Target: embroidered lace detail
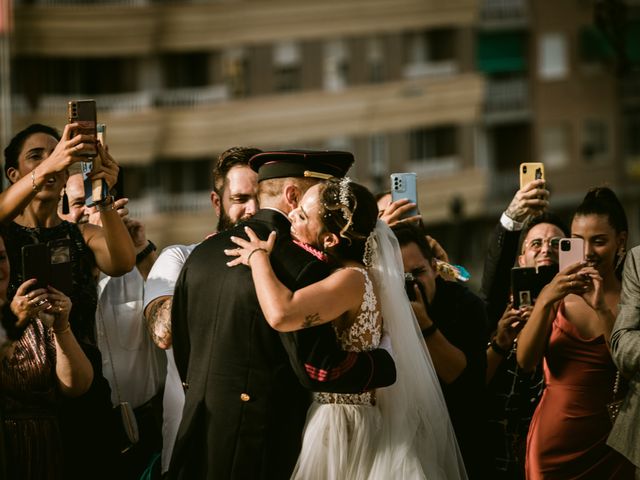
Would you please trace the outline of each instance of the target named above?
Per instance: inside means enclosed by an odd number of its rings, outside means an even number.
[[[358,352],[372,350],[378,347],[382,334],[382,318],[373,284],[366,269],[358,267],[347,267],[359,271],[365,278],[365,290],[361,306],[353,322],[349,324],[335,320],[332,324],[342,349],[346,351]],[[314,394],[314,400],[319,404],[376,405],[376,399],[375,390],[356,394],[343,394],[319,392]]]
[[[367,270],[359,267],[349,267],[362,273],[365,279],[365,290],[362,303],[355,319],[350,325],[345,325],[337,321],[332,322],[332,324],[342,348],[346,351],[360,352],[375,349],[379,345],[382,333],[382,319],[379,308],[377,297]]]
[[[320,393],[314,393],[314,399],[317,403],[326,404],[339,404],[362,405],[370,405],[372,406],[376,404],[376,399],[375,390],[358,394],[343,394],[319,392]]]

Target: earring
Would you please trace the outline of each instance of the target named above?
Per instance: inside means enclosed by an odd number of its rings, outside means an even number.
[[[62,213],[65,215],[69,214],[70,210],[68,197],[66,193],[66,188],[65,186],[63,190],[62,201]]]
[[[617,255],[616,265],[615,266],[615,270],[618,270],[623,263],[626,255],[626,251],[625,251],[624,247],[621,247]]]

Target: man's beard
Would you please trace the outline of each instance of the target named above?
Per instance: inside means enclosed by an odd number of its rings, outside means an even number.
[[[234,226],[236,222],[233,222],[232,220],[224,210],[221,210],[221,211],[218,223],[217,230],[219,232],[221,232],[233,227]]]

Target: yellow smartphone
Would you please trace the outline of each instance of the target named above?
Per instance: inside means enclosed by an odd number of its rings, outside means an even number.
[[[519,169],[520,184],[520,188],[522,188],[528,183],[534,180],[541,179],[545,179],[544,171],[544,167],[543,163],[539,162],[528,162],[524,163],[521,163]]]

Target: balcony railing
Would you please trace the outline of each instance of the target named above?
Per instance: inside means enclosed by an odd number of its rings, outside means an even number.
[[[94,0],[14,0],[16,6],[29,5],[59,6],[62,5],[93,5],[97,3],[108,5],[109,4],[126,5],[133,6],[148,5],[155,2],[152,0],[101,0],[97,2]]]
[[[526,0],[483,0],[481,3],[480,14],[480,18],[483,24],[504,24],[513,25],[526,23],[528,19],[528,10]]]
[[[221,102],[225,101],[229,99],[229,88],[225,85],[214,85],[206,87],[196,88],[170,89],[160,92],[157,96],[157,105],[169,107],[178,106],[195,106]]]
[[[420,63],[407,64],[404,69],[404,77],[408,79],[453,75],[458,73],[459,69],[456,60],[445,60],[447,61]]]
[[[514,78],[516,79],[498,80],[490,79],[487,84],[485,103],[485,112],[488,114],[521,112],[528,111],[529,107],[529,99],[528,82],[523,78]]]
[[[130,93],[95,95],[76,94],[72,95],[45,95],[40,98],[37,109],[38,115],[59,116],[61,112],[66,112],[66,106],[69,99],[88,98],[95,98],[98,109],[103,112],[120,113],[136,113],[145,111],[156,106],[167,107],[193,107],[226,101],[229,97],[227,85],[214,85],[200,88],[176,89],[169,89],[156,92],[150,91],[145,91]],[[32,112],[24,96],[15,94],[12,98],[12,109],[15,114],[26,115]]]

